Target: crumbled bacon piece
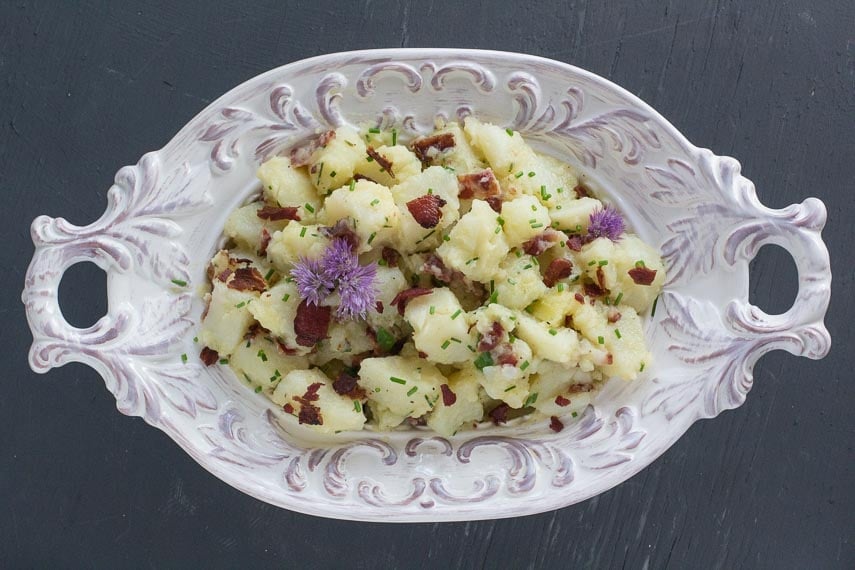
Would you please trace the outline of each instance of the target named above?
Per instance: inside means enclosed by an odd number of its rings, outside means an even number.
[[[289,154],[292,167],[297,167],[306,166],[311,163],[312,156],[318,149],[326,146],[330,141],[334,139],[336,135],[334,130],[330,130],[322,133],[318,136],[308,140],[302,144],[293,148]]]
[[[577,198],[590,197],[589,191],[587,187],[580,183],[574,189],[575,195],[576,193]]]
[[[375,305],[375,309],[377,313],[383,313],[384,311],[384,306],[382,302],[383,301],[376,301]]]
[[[228,288],[234,289],[240,291],[251,291],[264,292],[267,288],[267,284],[262,275],[254,267],[243,267],[235,270],[233,278],[227,284]]]
[[[657,275],[657,270],[652,270],[646,267],[642,266],[640,267],[636,267],[628,271],[629,275],[636,284],[650,286]]]
[[[605,363],[607,365],[612,365],[614,359],[613,354],[609,353],[607,353]]]
[[[564,424],[555,416],[551,416],[549,425],[550,429],[557,433],[563,430]]]
[[[569,277],[572,273],[573,265],[570,260],[563,258],[558,258],[551,261],[545,272],[543,279],[544,284],[548,287],[552,287],[561,279]]]
[[[564,326],[565,328],[569,328],[573,327],[573,316],[571,315],[565,315],[564,322]]]
[[[501,366],[507,365],[512,366],[516,366],[519,360],[516,354],[511,349],[509,343],[502,346],[503,350],[498,355],[496,359],[496,363]]]
[[[564,407],[568,406],[571,402],[571,400],[570,400],[565,397],[561,395],[557,395],[555,399],[555,404],[559,406]]]
[[[200,358],[206,366],[210,366],[214,364],[218,361],[219,357],[218,352],[208,347],[203,347],[200,353]]]
[[[220,272],[217,276],[217,279],[223,282],[227,282],[229,277],[232,275],[233,271],[229,268],[225,268],[224,270]]]
[[[434,157],[446,149],[454,147],[455,143],[454,137],[452,133],[442,133],[414,140],[412,144],[412,149],[424,166],[430,165]]]
[[[358,385],[358,380],[356,377],[342,371],[332,385],[335,392],[340,395],[346,395],[358,400],[364,396],[364,392]]]
[[[497,213],[501,213],[502,205],[503,201],[500,197],[496,196],[488,196],[485,200],[492,210]]]
[[[400,315],[403,315],[407,303],[414,298],[432,293],[433,289],[418,287],[414,287],[399,292],[391,301],[391,305],[396,306]]]
[[[473,199],[471,198],[485,199],[489,197],[498,196],[501,194],[501,188],[492,170],[488,168],[482,171],[463,175],[458,175],[459,197],[465,199]]]
[[[578,393],[589,392],[593,390],[593,384],[588,384],[576,383],[578,384],[573,384],[568,387],[567,391],[570,393]]]
[[[579,252],[584,244],[584,240],[583,240],[582,236],[576,235],[572,235],[566,240],[566,244],[568,248],[575,252]]]
[[[493,322],[490,331],[483,335],[477,346],[477,350],[481,352],[487,352],[491,351],[499,345],[503,337],[504,329],[500,322]]]
[[[356,174],[352,177],[354,181],[365,180],[373,183],[377,183],[375,180],[367,176],[360,174]]]
[[[277,348],[282,354],[287,355],[293,355],[297,353],[296,349],[288,347],[284,342],[279,339],[276,339]]]
[[[399,259],[399,253],[395,250],[391,248],[387,247],[382,247],[382,258],[386,263],[388,267],[397,267]]]
[[[442,395],[442,401],[445,406],[450,406],[454,405],[457,399],[456,395],[450,388],[447,384],[442,384],[440,387]]]
[[[294,327],[297,337],[296,342],[301,346],[311,347],[326,337],[330,322],[331,308],[327,306],[322,306],[310,304],[304,299],[298,307],[294,323]]]
[[[575,293],[574,297],[576,301],[582,304],[584,304],[584,296],[580,293]]]
[[[507,422],[507,416],[510,409],[510,405],[503,403],[498,406],[492,410],[488,414],[492,420],[494,424],[498,425]]]
[[[455,271],[447,267],[440,257],[432,253],[426,260],[422,267],[422,271],[429,273],[439,281],[446,283],[450,283],[455,277]]]
[[[393,172],[393,163],[385,157],[379,153],[372,147],[368,145],[367,150],[367,155],[377,162],[381,169],[386,171],[390,176],[394,178],[395,176]]]
[[[254,338],[259,334],[267,335],[271,332],[262,326],[259,322],[254,322],[248,329],[244,336],[244,340],[250,340]]]
[[[545,232],[536,236],[525,242],[522,246],[523,250],[526,254],[536,256],[540,255],[553,245],[559,241],[562,234],[554,230],[550,229]]]
[[[298,416],[298,421],[300,424],[313,425],[323,425],[323,419],[318,407],[310,403],[303,403],[301,406]]]
[[[604,290],[606,289],[605,284],[605,279],[604,272],[602,268],[603,267],[598,267],[596,271],[596,275],[597,281],[599,287]]]
[[[283,409],[286,413],[291,414],[295,413],[294,412],[294,408],[292,404],[291,403],[288,403],[284,404]]]
[[[332,226],[321,228],[319,233],[330,239],[341,238],[346,240],[351,249],[354,250],[358,248],[360,243],[360,238],[353,229],[351,222],[347,219],[341,219]]]
[[[436,227],[440,221],[442,216],[442,212],[441,208],[448,203],[442,198],[432,194],[425,194],[406,203],[407,209],[419,225],[424,228],[429,229]]]
[[[260,243],[260,247],[258,253],[261,256],[266,256],[267,249],[271,240],[271,236],[267,228],[263,228]]]
[[[256,212],[257,216],[261,219],[272,221],[288,220],[301,221],[296,207],[282,207],[269,205],[265,205]]]
[[[303,400],[309,402],[317,401],[319,398],[318,391],[322,385],[320,382],[310,384],[307,388],[306,391],[302,397]]]
[[[594,297],[603,296],[604,292],[597,284],[591,283],[585,283],[583,287],[586,295],[593,298]]]
[[[420,358],[425,359],[428,357],[427,353],[426,353],[422,351],[418,351],[417,353],[419,357]]]
[[[622,314],[618,311],[614,309],[610,309],[608,313],[607,318],[608,322],[612,324],[616,323],[622,318]]]

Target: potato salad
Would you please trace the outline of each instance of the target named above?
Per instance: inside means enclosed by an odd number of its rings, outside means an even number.
[[[548,419],[550,428],[558,432],[587,406],[599,385],[610,377],[632,381],[652,363],[644,340],[642,316],[651,310],[666,278],[660,253],[631,233],[619,211],[599,199],[572,166],[533,150],[518,132],[469,118],[463,123],[440,123],[432,134],[404,141],[396,129],[339,127],[261,164],[257,174],[263,188],[259,199],[232,212],[225,224],[227,247],[215,254],[209,265],[210,292],[198,340],[204,364],[228,366],[254,391],[265,395],[303,426],[325,433],[364,429],[387,430],[402,426],[424,426],[447,437],[486,420],[501,424],[523,415]]]

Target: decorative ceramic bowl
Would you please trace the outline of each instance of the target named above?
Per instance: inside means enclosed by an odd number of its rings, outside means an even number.
[[[671,446],[693,422],[741,405],[752,385],[752,366],[761,355],[777,348],[818,360],[827,353],[831,341],[823,322],[830,295],[829,257],[819,234],[826,220],[825,206],[815,197],[777,211],[762,206],[736,160],[693,147],[673,126],[638,98],[600,77],[566,64],[525,55],[485,51],[392,49],[326,55],[283,66],[237,86],[194,118],[164,148],[117,172],[103,217],[82,228],[58,218],[38,217],[31,226],[35,250],[22,297],[34,338],[29,361],[37,373],[77,360],[99,370],[122,413],[139,416],[165,432],[204,467],[228,484],[271,504],[314,515],[370,521],[444,521],[508,517],[552,510],[587,499],[631,477]],[[254,174],[259,163],[324,129],[371,120],[413,134],[429,131],[436,117],[461,118],[469,114],[520,131],[535,147],[576,164],[599,190],[619,206],[642,239],[660,248],[668,267],[668,281],[654,315],[646,320],[646,337],[656,360],[636,382],[609,381],[585,411],[556,435],[542,422],[523,422],[500,427],[486,426],[445,438],[420,430],[344,433],[323,440],[308,432],[265,398],[240,383],[226,367],[203,367],[193,340],[200,321],[206,263],[220,243],[225,216],[260,188]],[[768,315],[748,303],[748,264],[760,246],[772,243],[789,250],[799,270],[799,291],[793,307],[782,315]],[[80,261],[92,261],[108,272],[108,313],[92,327],[78,330],[64,321],[56,295],[63,271]]]

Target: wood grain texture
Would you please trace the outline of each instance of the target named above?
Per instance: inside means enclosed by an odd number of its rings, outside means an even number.
[[[547,1],[534,3],[370,0],[349,3],[324,1],[210,2],[0,2],[0,188],[3,192],[0,291],[0,342],[7,352],[0,403],[0,567],[247,566],[390,568],[855,568],[855,440],[852,327],[855,154],[855,4],[848,0],[664,1]],[[41,377],[30,372],[25,358],[30,338],[18,297],[32,250],[27,225],[38,214],[62,215],[77,224],[99,216],[115,170],[163,144],[190,118],[227,89],[269,68],[317,54],[350,49],[399,46],[474,47],[526,52],[569,62],[609,78],[645,99],[697,144],[739,158],[764,203],[777,208],[813,195],[825,200],[830,214],[826,237],[836,278],[827,324],[834,340],[831,355],[818,363],[773,352],[755,367],[755,385],[744,407],[696,425],[657,462],[620,487],[574,507],[531,517],[490,522],[398,526],[328,521],[282,511],[246,497],[206,473],[157,430],[119,414],[96,372],[75,364]],[[753,265],[751,300],[770,310],[785,310],[796,292],[792,262],[784,255],[764,251]],[[103,288],[78,284],[76,314],[95,316],[103,307]]]

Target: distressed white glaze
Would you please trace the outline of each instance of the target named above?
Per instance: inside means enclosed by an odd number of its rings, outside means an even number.
[[[326,55],[277,68],[236,87],[199,114],[164,147],[117,173],[105,214],[90,226],[75,227],[61,218],[38,217],[31,227],[36,249],[22,294],[34,339],[30,364],[39,373],[75,360],[99,370],[123,413],[138,416],[167,433],[204,467],[231,485],[272,504],[319,516],[374,521],[441,521],[508,517],[545,511],[578,502],[617,485],[653,461],[695,422],[741,404],[752,384],[752,366],[761,355],[776,348],[812,358],[824,357],[831,341],[822,321],[829,302],[831,276],[827,250],[819,235],[827,217],[823,203],[813,198],[780,210],[767,209],[757,200],[752,183],[740,175],[739,162],[695,147],[646,104],[607,80],[565,64],[525,55],[485,51],[392,49]],[[226,215],[258,188],[253,174],[259,163],[324,128],[369,121],[413,135],[430,130],[436,117],[460,118],[473,113],[486,120],[517,129],[541,149],[577,164],[595,186],[618,203],[639,235],[662,250],[670,276],[654,317],[647,318],[646,334],[655,359],[638,382],[609,382],[584,413],[556,435],[541,421],[498,427],[486,426],[445,439],[420,429],[386,433],[359,432],[319,438],[238,382],[226,368],[201,366],[193,339],[203,309],[198,290],[205,280],[205,265],[218,243]],[[799,292],[792,309],[781,315],[768,315],[748,303],[748,264],[761,245],[778,244],[793,254],[799,273]],[[108,272],[109,313],[88,329],[74,329],[62,317],[56,292],[64,270],[79,261],[93,261]],[[187,288],[172,285],[172,278],[188,282]]]

